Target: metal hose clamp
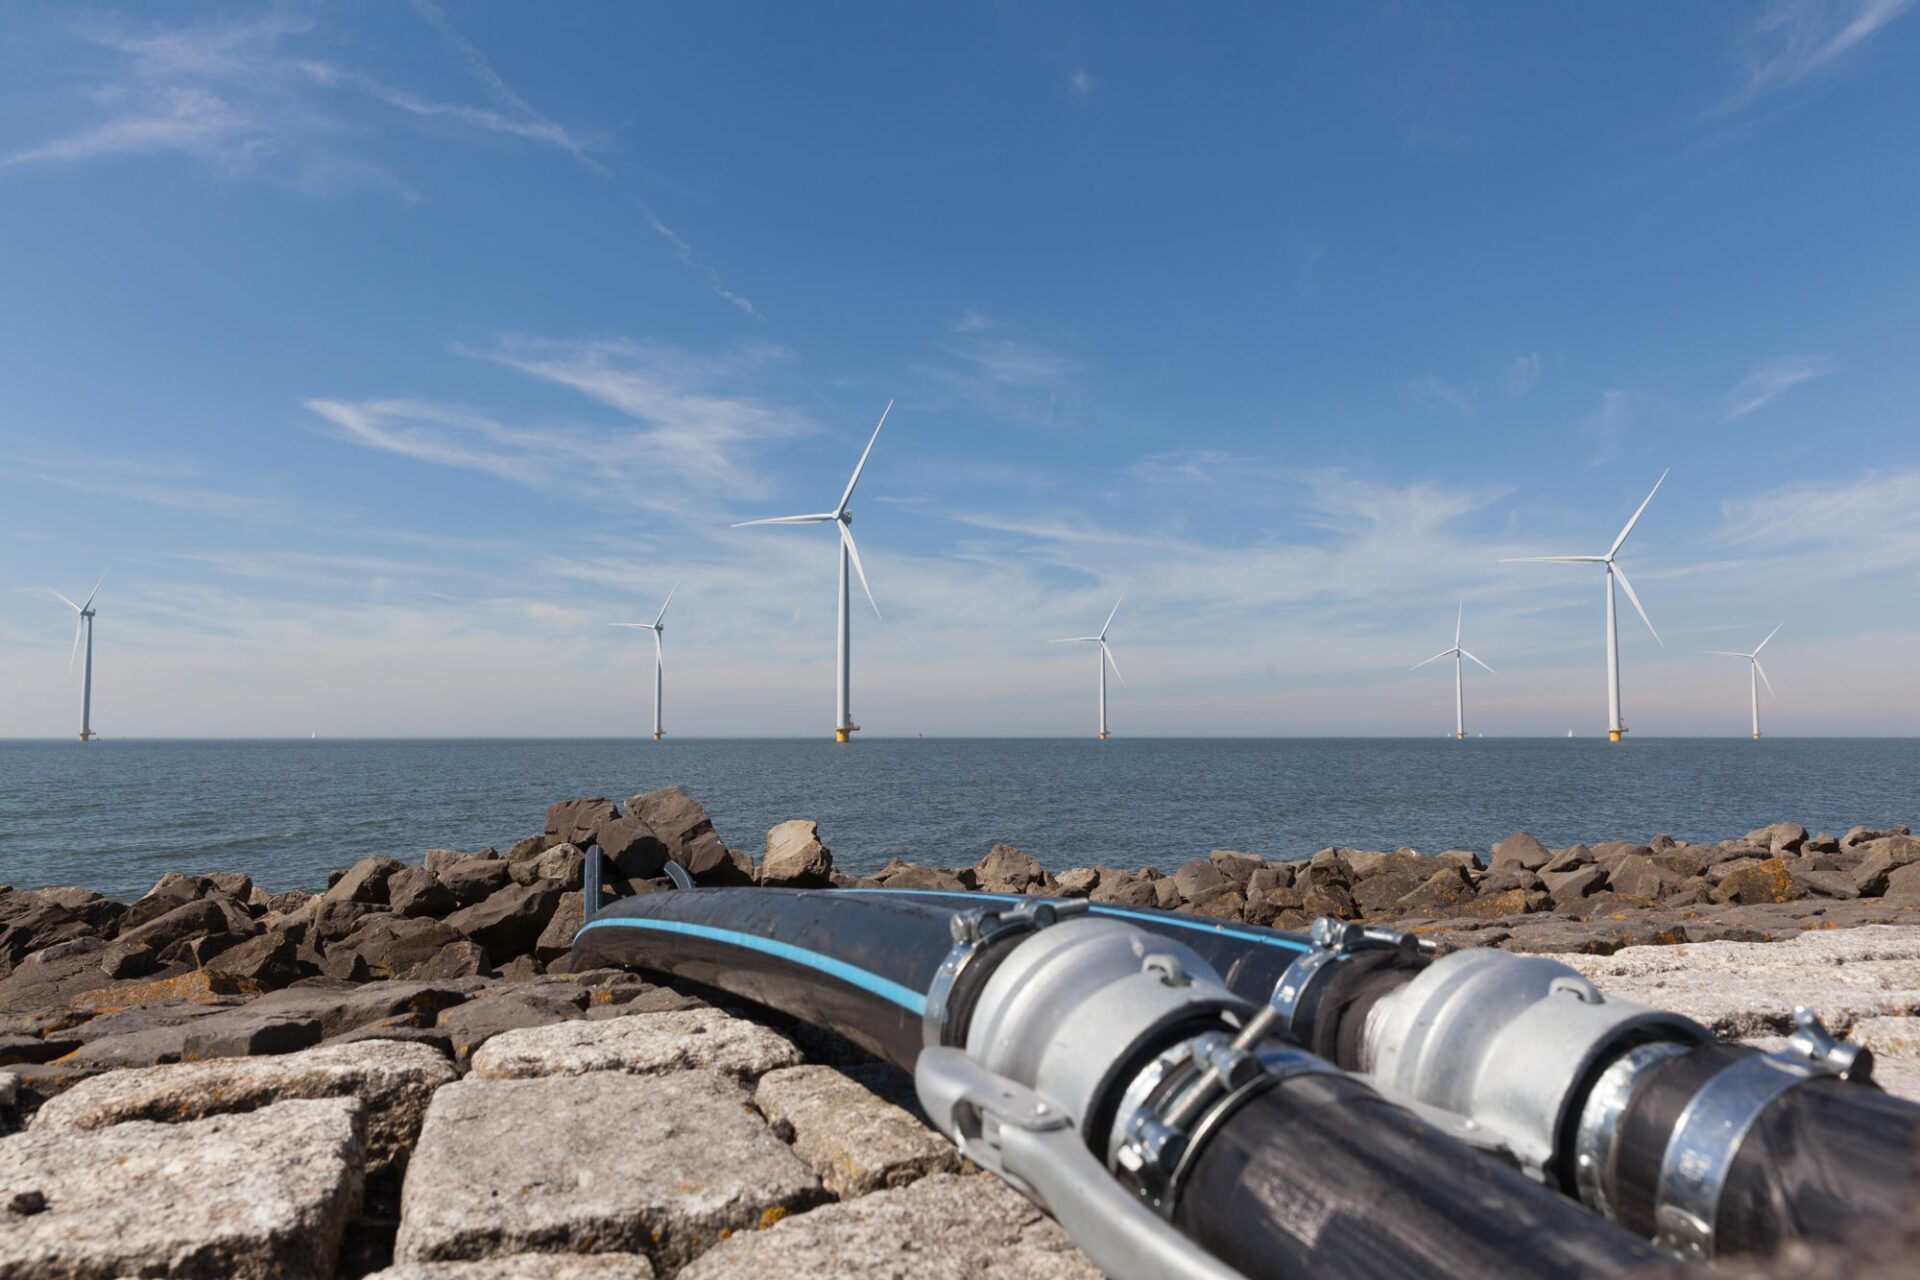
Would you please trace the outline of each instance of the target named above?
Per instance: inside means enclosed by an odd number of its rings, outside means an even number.
[[[1292,963],[1278,981],[1269,1002],[1278,1015],[1278,1030],[1289,1038],[1304,1044],[1310,1035],[1322,995],[1338,964],[1350,959],[1355,952],[1367,950],[1398,950],[1412,956],[1434,953],[1434,943],[1404,931],[1365,926],[1324,915],[1313,920],[1310,937],[1315,945]]]
[[[1194,1158],[1215,1130],[1249,1097],[1290,1077],[1308,1073],[1341,1074],[1335,1066],[1301,1049],[1273,1042],[1253,1043],[1271,1024],[1269,1019],[1230,1037],[1223,1032],[1205,1032],[1162,1053],[1135,1077],[1124,1095],[1109,1150],[1108,1167],[1149,1207],[1171,1220]]]
[[[1762,1115],[1784,1093],[1814,1080],[1833,1079],[1863,1082],[1871,1078],[1872,1054],[1867,1048],[1839,1043],[1811,1010],[1801,1006],[1794,1011],[1796,1029],[1784,1050],[1742,1058],[1715,1074],[1687,1103],[1669,1140],[1661,1166],[1655,1205],[1656,1244],[1689,1258],[1706,1258],[1714,1255],[1716,1223],[1722,1197],[1735,1160],[1749,1132]]]
[[[952,990],[964,971],[986,944],[1017,933],[1030,933],[1049,926],[1058,920],[1086,914],[1091,904],[1084,900],[1060,900],[1036,898],[1012,906],[969,910],[956,913],[949,924],[954,943],[929,984],[923,1016],[923,1044],[930,1048],[946,1045]]]

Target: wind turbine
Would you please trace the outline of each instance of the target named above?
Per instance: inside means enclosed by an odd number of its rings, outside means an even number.
[[[1747,659],[1750,664],[1750,682],[1752,717],[1752,738],[1758,741],[1761,737],[1758,715],[1758,691],[1760,682],[1765,682],[1770,694],[1775,693],[1759,661],[1759,654],[1785,624],[1778,625],[1751,653],[1728,651],[1702,651],[1709,654]]]
[[[85,639],[85,657],[81,727],[78,735],[83,744],[95,736],[90,728],[91,683],[93,652],[93,621],[96,615],[92,606],[106,575],[104,572],[84,604],[77,604],[62,594],[49,588],[50,592],[76,612],[76,631],[69,661],[69,673],[80,648],[83,631]]]
[[[676,580],[653,623],[615,623],[610,625],[652,632],[656,656],[654,679],[654,694],[652,739],[657,743],[663,736],[661,719],[663,656],[662,641],[665,613],[680,583]]]
[[[839,535],[838,612],[837,633],[835,742],[846,743],[859,726],[853,722],[850,710],[850,604],[849,566],[858,577],[877,618],[881,617],[850,532],[851,516],[849,503],[868,458],[894,402],[890,400],[857,464],[836,508],[831,512],[754,520],[739,523],[732,527],[778,524],[836,523]]]
[[[1470,660],[1492,673],[1496,674],[1492,668],[1463,648],[1461,644],[1464,606],[1462,601],[1457,612],[1455,641],[1452,647],[1416,665],[1414,670],[1449,656],[1454,657],[1456,669],[1456,727],[1455,740],[1464,740],[1467,736],[1464,727],[1462,659]]]
[[[1608,698],[1608,735],[1611,742],[1620,742],[1627,728],[1621,717],[1619,659],[1615,588],[1616,578],[1657,643],[1663,644],[1621,566],[1616,563],[1616,556],[1669,473],[1668,468],[1628,521],[1605,554],[1597,556],[1555,556],[1506,558],[1503,562],[1576,563],[1599,563],[1606,567],[1606,643]]]
[[[1107,667],[1111,666],[1115,677],[1125,683],[1106,639],[1111,624],[1125,595],[1124,590],[1097,635],[1054,640],[1049,643],[1092,643],[1098,645],[1098,738],[1103,741],[1109,738],[1107,715]]]

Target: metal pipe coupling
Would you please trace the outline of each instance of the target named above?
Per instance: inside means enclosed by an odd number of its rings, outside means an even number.
[[[1470,1143],[1508,1154],[1527,1175],[1572,1194],[1576,1191],[1576,1128],[1587,1095],[1606,1066],[1635,1045],[1662,1041],[1693,1045],[1712,1041],[1711,1033],[1688,1018],[1625,1001],[1608,1000],[1591,982],[1566,965],[1541,957],[1479,949],[1456,952],[1436,960],[1401,989],[1381,999],[1367,1014],[1360,1068],[1386,1094],[1467,1122],[1452,1132]]]

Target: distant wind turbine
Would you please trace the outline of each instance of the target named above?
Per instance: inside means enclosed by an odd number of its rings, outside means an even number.
[[[95,736],[90,728],[91,682],[93,659],[93,621],[96,615],[93,602],[106,576],[104,572],[84,604],[77,604],[57,591],[48,590],[76,612],[76,631],[69,661],[69,674],[80,649],[83,632],[85,640],[85,659],[83,683],[82,717],[78,740],[86,742]]]
[[[1463,648],[1461,644],[1464,606],[1462,601],[1457,612],[1455,641],[1452,647],[1416,665],[1414,670],[1449,656],[1455,658],[1456,676],[1456,725],[1455,740],[1464,740],[1467,736],[1464,727],[1462,659],[1470,660],[1496,675],[1492,668]]]
[[[1098,646],[1098,738],[1103,741],[1109,738],[1107,711],[1107,668],[1111,666],[1115,677],[1125,683],[1106,639],[1111,624],[1125,595],[1124,590],[1097,635],[1054,640],[1049,643],[1092,643]]]
[[[850,710],[850,600],[849,567],[857,574],[877,618],[880,614],[850,532],[851,515],[849,503],[874,445],[894,402],[890,400],[855,468],[836,509],[831,512],[754,520],[738,523],[734,527],[777,524],[836,523],[839,535],[838,613],[837,635],[835,742],[846,743],[859,726],[853,722]]]
[[[1759,740],[1761,736],[1758,714],[1758,690],[1761,682],[1765,682],[1770,694],[1774,692],[1759,660],[1759,654],[1785,624],[1778,625],[1751,653],[1728,651],[1702,651],[1709,654],[1746,659],[1750,664],[1751,722],[1752,728],[1751,735],[1754,740]]]
[[[665,613],[680,583],[676,580],[653,623],[615,623],[610,625],[618,627],[648,631],[652,633],[656,655],[654,678],[654,692],[652,738],[657,743],[663,736],[661,716],[663,673],[663,652],[662,641]]]
[[[1623,528],[1606,553],[1598,556],[1556,556],[1508,558],[1502,562],[1569,563],[1597,563],[1606,566],[1606,640],[1608,703],[1608,735],[1610,741],[1618,743],[1627,729],[1621,717],[1619,654],[1614,584],[1616,579],[1657,642],[1664,644],[1637,597],[1622,566],[1616,563],[1616,556],[1669,473],[1668,468]]]

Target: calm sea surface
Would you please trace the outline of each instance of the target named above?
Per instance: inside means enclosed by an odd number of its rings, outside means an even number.
[[[427,847],[500,847],[540,829],[550,801],[593,794],[621,801],[634,792],[679,783],[705,803],[727,843],[758,854],[767,827],[792,816],[817,819],[839,865],[856,874],[897,855],[941,865],[971,862],[996,838],[1014,842],[1054,868],[1095,863],[1173,865],[1219,846],[1280,857],[1331,845],[1482,849],[1517,828],[1555,844],[1668,832],[1692,840],[1721,839],[1782,818],[1829,830],[1920,820],[1920,739],[1637,740],[1616,748],[1596,739],[1490,740],[868,740],[847,748],[814,741],[184,741],[0,742],[0,884],[83,884],[119,897],[139,895],[165,871],[243,870],[271,890],[321,885],[326,872],[373,851],[416,860]]]

